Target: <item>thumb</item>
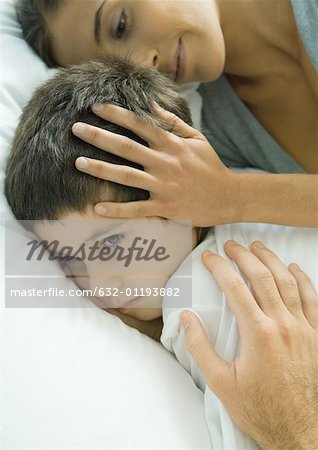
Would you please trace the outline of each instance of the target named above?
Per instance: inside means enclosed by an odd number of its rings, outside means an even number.
[[[230,389],[229,389],[232,384],[232,375],[229,364],[218,355],[208,338],[207,334],[198,317],[190,311],[183,311],[179,316],[185,332],[185,341],[187,349],[203,376],[209,388],[222,400]]]

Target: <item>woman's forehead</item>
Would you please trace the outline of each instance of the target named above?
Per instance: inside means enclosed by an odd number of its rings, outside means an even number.
[[[100,16],[101,11],[100,8],[102,4],[100,0],[63,0],[55,13],[47,17],[48,28],[52,38],[52,50],[55,58],[59,65],[66,66],[75,64],[79,64],[90,59],[98,58],[99,54],[99,46],[96,40],[96,21]]]

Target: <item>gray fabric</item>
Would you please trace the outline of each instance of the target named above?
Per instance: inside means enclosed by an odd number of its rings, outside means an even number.
[[[202,131],[206,136],[213,147],[219,155],[225,165],[233,167],[253,167],[274,173],[307,173],[271,136],[262,126],[255,117],[237,95],[224,75],[217,80],[211,83],[201,84],[199,90],[203,100],[202,119]],[[299,31],[309,55],[318,71],[318,0],[292,0],[295,17]]]
[[[291,0],[292,5],[297,26],[307,52],[313,63],[317,72],[318,72],[318,0]]]

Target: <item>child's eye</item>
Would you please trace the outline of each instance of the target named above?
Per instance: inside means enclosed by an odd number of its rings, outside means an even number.
[[[127,16],[124,10],[123,10],[120,17],[117,27],[116,32],[116,37],[117,39],[121,39],[123,36],[126,30],[127,26]]]
[[[100,241],[101,246],[104,247],[111,247],[111,248],[117,245],[124,236],[123,234],[114,234]]]

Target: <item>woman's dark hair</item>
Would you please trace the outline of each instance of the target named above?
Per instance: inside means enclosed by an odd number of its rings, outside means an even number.
[[[52,50],[51,37],[47,24],[47,15],[54,13],[61,2],[61,0],[17,0],[15,5],[17,17],[22,27],[23,34],[26,41],[49,67],[57,67]]]

